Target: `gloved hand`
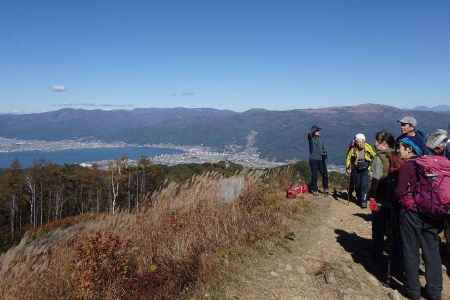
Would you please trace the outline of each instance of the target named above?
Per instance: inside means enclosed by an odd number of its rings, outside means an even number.
[[[377,203],[375,198],[370,198],[369,201],[369,207],[372,212],[375,212],[379,210],[378,203]]]

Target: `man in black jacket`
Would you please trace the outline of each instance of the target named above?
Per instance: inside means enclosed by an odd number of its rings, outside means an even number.
[[[319,171],[322,176],[322,182],[324,190],[324,193],[328,193],[328,173],[326,164],[327,154],[325,146],[322,142],[320,138],[320,130],[322,129],[314,125],[311,129],[310,133],[308,133],[309,151],[310,154],[309,159],[311,174],[310,190],[313,194],[318,195],[318,190],[317,181]]]

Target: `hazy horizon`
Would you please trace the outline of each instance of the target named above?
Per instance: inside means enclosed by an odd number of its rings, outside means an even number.
[[[11,112],[0,112],[0,114],[30,114],[43,113],[64,110],[64,109],[83,110],[89,110],[93,111],[97,110],[108,111],[117,111],[121,110],[130,111],[142,109],[209,109],[229,111],[237,112],[238,113],[257,109],[272,111],[283,111],[309,109],[320,109],[334,107],[358,106],[363,105],[380,105],[393,107],[401,109],[413,109],[411,108],[404,108],[385,104],[369,103],[358,103],[351,105],[342,105],[318,106],[300,107],[288,109],[269,109],[262,107],[254,107],[244,110],[240,110],[226,109],[211,107],[200,107],[176,106],[154,107],[126,107],[122,106],[114,107],[109,106],[87,105],[86,106],[80,105],[70,105],[58,107],[54,107],[48,110],[38,111],[25,111],[27,110],[21,112],[17,111]]]
[[[86,106],[80,105],[70,105],[58,107],[53,107],[52,109],[40,111],[24,111],[20,112],[16,111],[10,112],[0,112],[0,114],[6,115],[9,114],[13,115],[30,114],[44,113],[63,110],[66,109],[71,109],[78,110],[76,109],[93,111],[97,110],[106,111],[120,111],[118,110],[130,111],[142,109],[209,109],[229,111],[240,113],[251,110],[259,109],[271,111],[288,111],[292,110],[315,109],[321,109],[335,107],[360,106],[363,105],[380,105],[385,106],[392,107],[404,110],[414,110],[417,108],[421,109],[424,108],[428,108],[431,112],[433,108],[443,107],[447,108],[450,112],[450,105],[445,104],[433,105],[431,106],[423,105],[411,107],[403,107],[392,105],[386,104],[370,103],[359,103],[351,105],[333,105],[316,107],[312,106],[306,107],[300,107],[288,109],[269,109],[262,107],[255,107],[244,110],[239,110],[227,109],[211,107],[199,107],[177,106],[153,107],[137,107],[123,106],[113,107],[109,106],[87,105]]]

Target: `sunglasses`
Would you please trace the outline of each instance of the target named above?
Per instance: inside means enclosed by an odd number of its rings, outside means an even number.
[[[402,123],[401,121],[400,126],[403,127],[407,125],[411,125],[408,123]]]

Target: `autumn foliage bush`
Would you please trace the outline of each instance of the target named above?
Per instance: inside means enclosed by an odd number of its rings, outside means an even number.
[[[73,270],[71,278],[77,294],[79,298],[97,298],[104,297],[107,291],[113,288],[115,297],[120,298],[125,297],[127,293],[126,286],[135,278],[136,266],[132,255],[130,251],[130,242],[119,238],[110,233],[103,233],[99,232],[94,235],[75,241],[73,246],[75,251],[72,261]]]

